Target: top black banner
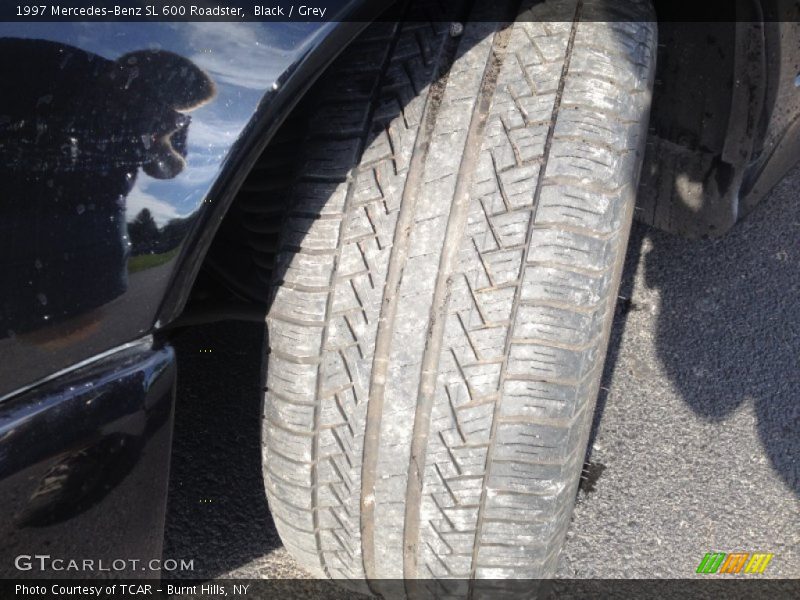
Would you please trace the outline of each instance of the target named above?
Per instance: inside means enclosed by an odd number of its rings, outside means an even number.
[[[480,10],[482,3],[491,4],[494,0],[475,0],[472,11],[465,11],[462,2],[447,0],[430,4],[430,10],[407,12],[404,0],[315,0],[305,3],[283,0],[4,0],[0,5],[0,22],[140,22],[221,21],[287,22],[386,21],[418,20],[446,22],[493,20],[492,16],[482,16],[494,12]],[[659,22],[800,22],[800,1],[792,0],[652,0]],[[616,10],[627,2],[640,4],[648,0],[616,0],[600,3],[595,0],[529,0],[520,4],[520,19],[532,18],[525,9],[536,4],[544,4],[549,10],[536,10],[536,20],[567,21],[577,2],[597,10],[584,11],[583,20],[608,21],[630,21],[630,11]],[[605,5],[598,10],[598,4]]]

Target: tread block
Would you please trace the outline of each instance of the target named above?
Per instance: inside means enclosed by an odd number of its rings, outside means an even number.
[[[545,303],[550,302],[569,307],[595,307],[606,297],[610,282],[610,273],[600,274],[578,272],[557,266],[535,265],[527,265],[524,272],[520,297],[521,301],[532,303],[541,302]]]
[[[542,381],[506,380],[504,384],[504,393],[498,417],[519,417],[535,419],[564,419],[571,416],[576,399],[576,389],[572,386]]]
[[[595,342],[602,329],[602,315],[581,313],[576,311],[558,307],[530,305],[524,305],[519,307],[513,333],[513,337],[518,340],[528,338],[537,339],[556,344],[582,347]]]
[[[513,343],[510,348],[508,363],[508,376],[512,378],[525,378],[529,377],[542,378],[550,380],[571,381],[583,371],[583,361],[590,361],[593,353],[591,350],[577,352],[537,343]]]
[[[529,262],[550,262],[588,271],[592,273],[601,274],[608,270],[610,264],[609,259],[613,257],[617,249],[615,239],[602,239],[583,233],[548,227],[541,229],[534,229],[531,236]]]

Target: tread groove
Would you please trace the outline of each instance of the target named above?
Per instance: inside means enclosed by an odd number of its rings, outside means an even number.
[[[484,477],[476,522],[476,534],[471,557],[470,579],[474,580],[477,575],[482,533],[484,524],[488,478],[492,467],[493,454],[497,436],[497,423],[502,399],[498,399],[494,407],[490,435],[489,433],[490,446],[487,451],[484,472]],[[583,5],[583,0],[578,0],[576,6],[555,99],[551,114],[551,120],[544,143],[543,164],[547,165],[551,150],[557,118],[561,107],[561,103],[576,37],[578,23]],[[524,270],[524,265],[528,263],[528,253],[530,252],[531,238],[534,230],[535,218],[541,195],[543,176],[545,170],[544,166],[539,172],[535,188],[530,219],[526,236],[526,244],[521,262],[520,269]],[[516,320],[516,313],[521,292],[521,285],[515,291],[511,309],[512,313],[511,319],[512,323]],[[510,351],[513,327],[509,327],[505,340],[504,365],[508,365],[506,361]],[[502,390],[505,369],[501,369],[501,380],[499,386]],[[473,589],[470,585],[470,597]]]
[[[402,193],[401,208],[397,220],[396,231],[391,250],[375,344],[373,363],[369,387],[369,400],[365,425],[362,464],[360,504],[360,524],[362,536],[362,557],[364,572],[367,579],[376,579],[374,529],[375,488],[377,477],[377,463],[380,441],[380,426],[383,412],[384,388],[389,361],[390,346],[404,265],[406,259],[417,192],[423,182],[423,173],[440,105],[457,45],[449,41],[449,46],[445,51],[446,57],[436,82],[431,86],[425,101],[421,126],[414,143],[415,148]]]

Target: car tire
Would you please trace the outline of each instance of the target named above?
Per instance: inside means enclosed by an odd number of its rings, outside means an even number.
[[[306,125],[297,172],[283,192],[291,207],[283,223],[268,321],[263,448],[265,482],[271,512],[285,546],[302,567],[315,575],[338,579],[375,580],[410,578],[539,578],[553,576],[575,501],[614,311],[645,144],[654,73],[656,30],[650,4],[646,0],[585,0],[535,4],[509,23],[472,18],[462,27],[439,23],[373,24],[334,64],[306,101]]]

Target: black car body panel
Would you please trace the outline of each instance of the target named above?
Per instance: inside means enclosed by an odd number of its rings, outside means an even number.
[[[160,328],[179,315],[205,251],[235,191],[274,130],[311,82],[365,25],[362,20],[337,23],[91,23],[33,23],[0,25],[3,85],[15,92],[0,99],[0,168],[4,189],[0,212],[0,398],[57,371]],[[361,2],[341,2],[340,15],[354,14]]]
[[[173,349],[155,346],[149,336],[0,404],[0,496],[5,516],[0,522],[0,576],[34,578],[43,576],[76,577],[97,576],[138,577],[158,575],[151,570],[161,565],[149,561],[160,560],[170,457],[176,371]],[[70,560],[79,560],[80,569],[69,569]],[[83,559],[94,561],[85,569]]]
[[[338,14],[359,16],[350,22],[300,23],[0,23],[0,67],[6,92],[0,98],[0,462],[0,494],[7,512],[0,526],[0,570],[4,577],[107,577],[98,561],[128,560],[123,569],[112,569],[112,577],[158,576],[145,561],[161,558],[176,372],[174,353],[152,337],[180,313],[204,254],[238,186],[284,117],[325,67],[366,25],[364,2],[342,0]],[[92,570],[64,571],[64,561],[45,564],[34,555],[95,560]]]

